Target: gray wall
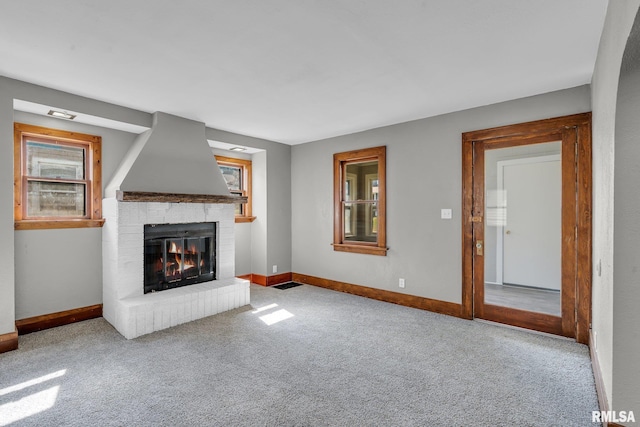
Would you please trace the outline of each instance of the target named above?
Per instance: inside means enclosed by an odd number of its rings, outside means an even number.
[[[462,132],[583,112],[591,110],[589,85],[410,122],[316,142],[293,146],[292,151],[292,264],[295,272],[351,283],[457,303],[461,303],[461,136]],[[333,170],[332,157],[334,153],[381,145],[387,145],[387,242],[390,249],[386,257],[332,251],[333,209]],[[440,220],[440,208],[453,208],[453,220]],[[398,278],[406,278],[406,289],[398,288]]]
[[[100,228],[80,228],[78,229],[29,230],[15,231],[15,301],[16,319],[20,319],[102,303],[102,236]],[[135,138],[135,134],[16,111],[13,118],[17,122],[102,136],[103,187],[110,178]]]
[[[267,208],[268,212],[267,237],[267,244],[266,275],[272,275],[272,269],[273,265],[278,265],[278,273],[292,272],[291,223],[291,209],[292,205],[291,182],[291,146],[279,144],[266,153],[267,157]]]
[[[251,224],[252,241],[251,252],[251,273],[263,275],[267,275],[267,229],[269,217],[268,208],[267,161],[267,153],[263,151],[253,155],[252,167],[253,175],[256,179],[253,183],[253,209],[252,214],[257,217]]]
[[[640,193],[638,189],[640,178],[640,12],[635,19],[623,57],[617,101],[615,133],[614,222],[614,260],[613,277],[614,287],[613,310],[613,370],[612,409],[640,412],[640,370],[638,366],[640,351],[640,311],[637,306],[640,301],[640,257],[637,250],[640,239]]]
[[[0,205],[0,247],[0,335],[15,332],[15,293],[14,236],[13,203],[9,202],[13,200],[13,151],[13,98],[7,95],[9,91],[9,83],[4,79],[0,78],[0,151],[4,154],[0,155],[0,200],[4,201]]]
[[[291,213],[292,196],[291,191],[291,146],[270,141],[208,128],[206,133],[207,139],[264,150],[252,156],[253,182],[253,215],[258,218],[251,224],[251,234],[252,258],[251,263],[252,273],[268,276],[272,275],[272,265],[278,265],[278,273],[292,271],[291,254],[291,238],[292,234]]]
[[[246,275],[252,273],[251,262],[252,257],[251,256],[252,241],[251,224],[249,223],[235,223],[235,247],[236,251],[235,258],[235,272],[236,276]]]
[[[101,228],[79,228],[77,229],[42,230],[31,230],[19,231],[15,233],[16,289],[15,302],[16,320],[102,303],[102,237]]]
[[[594,263],[592,289],[592,329],[605,388],[608,398],[612,398],[613,380],[614,329],[613,324],[614,302],[614,157],[614,143],[616,112],[616,104],[621,63],[628,36],[640,4],[640,0],[620,0],[609,2],[606,19],[601,38],[591,86],[592,91],[593,131],[593,254]],[[598,264],[602,266],[598,274]]]

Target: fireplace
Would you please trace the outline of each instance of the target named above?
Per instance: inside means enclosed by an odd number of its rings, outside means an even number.
[[[248,202],[246,197],[232,197],[207,142],[205,124],[160,112],[153,114],[153,127],[137,137],[105,188],[102,206],[105,222],[103,228],[103,317],[126,338],[130,339],[243,306],[250,303],[249,281],[235,278],[235,204]],[[180,170],[180,179],[167,171]],[[179,140],[179,156],[174,154]]]
[[[250,300],[249,282],[235,277],[235,245],[234,198],[218,196],[199,197],[188,195],[192,202],[183,202],[175,195],[170,196],[178,202],[148,201],[147,193],[124,193],[116,198],[103,199],[103,211],[106,221],[103,229],[103,315],[125,338],[129,339],[230,310],[248,304]],[[129,198],[131,194],[135,196],[134,201]]]
[[[216,223],[150,224],[144,225],[144,293],[154,292],[214,280],[216,276],[215,265],[215,255]]]

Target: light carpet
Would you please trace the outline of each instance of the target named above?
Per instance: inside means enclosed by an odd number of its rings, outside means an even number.
[[[101,318],[19,337],[19,350],[0,355],[0,425],[31,426],[496,426],[591,426],[591,411],[599,409],[587,347],[568,340],[459,319],[306,285],[284,290],[251,286],[251,305],[131,340],[126,340]]]

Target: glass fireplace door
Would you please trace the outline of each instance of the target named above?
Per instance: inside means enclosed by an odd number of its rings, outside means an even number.
[[[198,223],[196,224],[177,224],[145,225],[145,276],[144,293],[154,292],[201,282],[215,280],[215,223]]]

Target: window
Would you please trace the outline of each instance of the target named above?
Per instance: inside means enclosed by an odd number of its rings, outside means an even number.
[[[387,251],[386,238],[386,146],[334,154],[334,250],[341,251],[385,256]]]
[[[16,229],[36,229],[61,228],[100,227],[104,222],[101,213],[102,192],[101,183],[101,137],[23,124],[14,123],[14,216]]]
[[[230,191],[231,195],[244,196],[248,199],[246,203],[236,204],[235,223],[246,222],[251,222],[256,219],[252,214],[251,181],[252,172],[251,171],[251,160],[239,159],[215,155],[215,157],[224,178]]]

